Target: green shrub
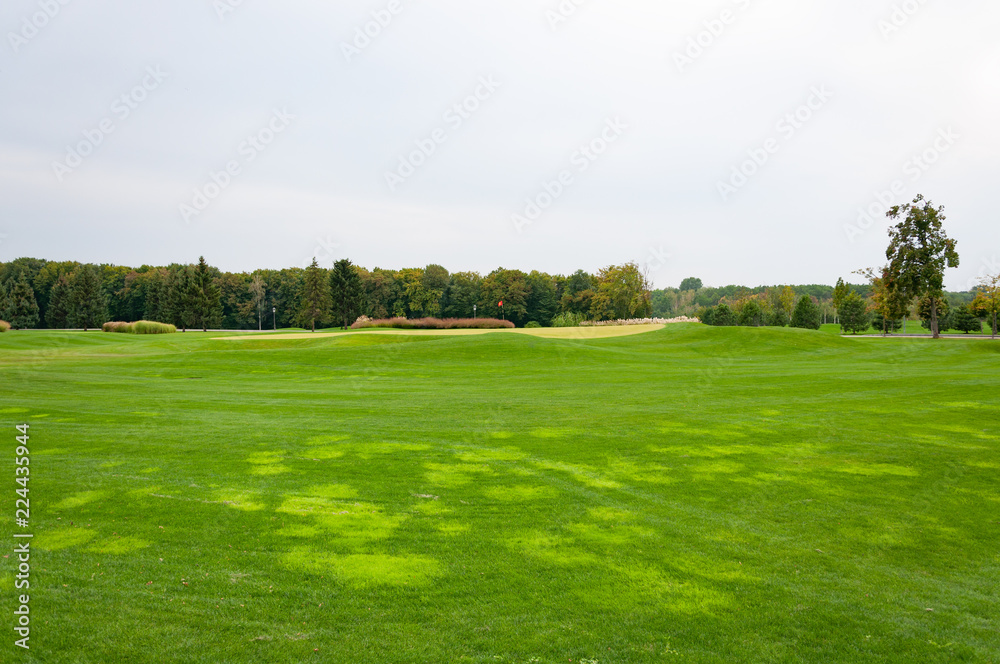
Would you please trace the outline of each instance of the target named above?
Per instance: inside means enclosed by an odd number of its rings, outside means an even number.
[[[766,325],[774,327],[784,327],[788,326],[790,320],[788,315],[783,309],[773,309],[766,317]]]
[[[0,321],[0,333],[3,333],[9,331],[11,327],[9,323],[5,321],[1,320]]]
[[[527,329],[531,329],[540,328],[543,326],[541,324],[535,321],[531,321],[527,323],[523,326]]]
[[[726,303],[721,303],[715,309],[715,313],[713,317],[713,324],[716,326],[737,326],[737,320],[736,316],[730,307]]]
[[[749,326],[758,327],[764,324],[764,313],[759,303],[755,300],[747,300],[740,308],[738,314],[738,324],[741,326]]]
[[[579,326],[583,319],[582,314],[570,312],[566,312],[558,315],[552,319],[551,324],[554,327],[575,327]]]

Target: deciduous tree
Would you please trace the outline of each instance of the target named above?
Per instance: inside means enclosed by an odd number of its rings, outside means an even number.
[[[997,275],[981,277],[977,296],[974,302],[976,313],[984,318],[990,319],[992,337],[995,338],[998,332],[997,325],[998,313],[1000,313],[1000,274]]]
[[[959,267],[959,256],[956,249],[956,241],[949,238],[943,230],[944,207],[935,208],[930,201],[924,201],[923,195],[918,195],[911,204],[893,206],[886,214],[892,220],[904,219],[889,229],[890,243],[885,255],[889,261],[888,274],[890,287],[909,299],[916,297],[927,299],[930,312],[929,323],[933,338],[940,338],[938,314],[943,302],[943,281],[945,269]]]
[[[480,314],[492,317],[504,315],[518,326],[523,326],[527,321],[527,301],[529,293],[529,288],[526,274],[519,270],[510,270],[502,268],[498,268],[485,277],[482,284],[482,293],[483,301],[480,307]],[[498,305],[501,300],[504,304],[502,311]]]
[[[597,276],[597,289],[591,305],[591,315],[596,320],[626,319],[648,317],[651,311],[649,282],[636,263],[631,262],[621,265],[612,265],[601,270]]]
[[[699,278],[690,277],[685,279],[681,282],[678,290],[683,291],[695,291],[700,290],[703,286],[703,281]]]
[[[451,275],[450,282],[443,299],[443,316],[454,318],[463,318],[476,316],[479,312],[474,307],[478,307],[481,299],[481,291],[482,277],[476,272],[458,272]]]

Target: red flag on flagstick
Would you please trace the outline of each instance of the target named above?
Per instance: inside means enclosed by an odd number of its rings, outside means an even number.
[[[501,300],[498,304],[499,307],[503,307],[503,301]]]

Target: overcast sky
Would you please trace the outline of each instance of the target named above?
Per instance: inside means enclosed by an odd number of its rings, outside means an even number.
[[[832,283],[855,269],[884,263],[888,207],[922,193],[947,209],[946,231],[957,240],[963,266],[948,273],[947,287],[964,290],[981,271],[1000,271],[1000,221],[996,202],[1000,147],[1000,4],[992,0],[690,0],[502,0],[382,0],[353,2],[210,0],[148,3],[69,0],[4,0],[0,14],[4,42],[0,47],[0,261],[22,256],[133,265],[196,261],[199,254],[226,271],[299,266],[315,255],[326,265],[343,256],[367,267],[399,268],[438,263],[453,270],[490,271],[498,266],[565,273],[633,260],[645,266],[657,287],[675,286],[686,276],[699,276],[708,284]]]

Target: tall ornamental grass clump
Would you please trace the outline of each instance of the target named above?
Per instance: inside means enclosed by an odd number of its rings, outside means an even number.
[[[514,328],[513,322],[491,318],[449,318],[445,319],[433,318],[407,319],[402,316],[389,319],[368,320],[364,318],[357,320],[350,329],[381,328],[408,329],[491,329]]]
[[[1,320],[0,321],[0,333],[2,333],[6,332],[10,330],[11,326],[8,322]]]
[[[150,321],[140,320],[133,324],[133,330],[135,334],[166,334],[177,332],[175,325]]]
[[[102,331],[114,333],[133,333],[133,324],[125,322],[107,322],[102,325]]]
[[[148,321],[138,321],[134,323],[122,322],[107,322],[102,326],[103,332],[135,334],[163,334],[176,332],[176,328],[174,325]]]

